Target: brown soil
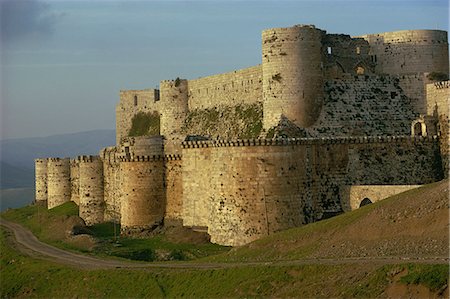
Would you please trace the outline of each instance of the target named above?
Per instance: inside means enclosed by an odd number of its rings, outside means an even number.
[[[429,186],[405,192],[393,198],[361,208],[370,210],[368,213],[348,224],[331,219],[328,221],[336,221],[337,228],[330,227],[331,223],[324,229],[305,232],[300,228],[298,236],[294,231],[282,233],[278,236],[274,235],[271,242],[259,241],[244,246],[244,252],[249,248],[259,250],[261,257],[254,256],[258,259],[267,255],[275,255],[281,258],[309,248],[311,253],[307,253],[305,257],[309,258],[390,257],[418,258],[449,257],[449,180],[445,180]],[[229,252],[230,258],[240,255],[241,249],[237,248]]]
[[[425,286],[418,284],[420,285],[405,284],[400,282],[400,278],[408,274],[408,272],[405,268],[404,270],[398,273],[392,275],[390,283],[386,289],[385,292],[386,297],[394,299],[409,298],[413,299],[414,298],[418,299],[421,298],[433,299],[442,298],[449,298],[449,293],[448,286],[446,286],[442,289],[434,292]]]

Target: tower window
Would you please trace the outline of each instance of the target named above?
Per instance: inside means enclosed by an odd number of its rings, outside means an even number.
[[[332,53],[332,47],[328,46],[327,49],[328,56],[329,55],[333,54]]]
[[[358,54],[358,56],[361,52],[359,45],[357,48],[356,46],[356,54]]]
[[[134,106],[137,106],[138,104],[138,98],[136,94],[134,97]]]

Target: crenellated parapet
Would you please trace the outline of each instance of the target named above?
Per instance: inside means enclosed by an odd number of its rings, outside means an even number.
[[[338,144],[356,144],[379,143],[419,143],[436,142],[438,138],[436,135],[420,136],[412,136],[400,135],[398,136],[372,136],[350,137],[333,137],[311,138],[288,138],[266,139],[255,139],[233,140],[209,140],[187,141],[182,142],[183,149],[196,148],[219,147],[235,147],[258,146],[281,146],[304,145],[315,145]]]
[[[48,164],[47,168],[48,174],[47,178],[48,196],[48,208],[50,209],[60,205],[71,200],[71,194],[70,171],[70,158],[48,158]]]

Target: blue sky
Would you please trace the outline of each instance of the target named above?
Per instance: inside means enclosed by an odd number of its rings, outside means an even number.
[[[261,63],[261,30],[273,27],[286,27],[298,24],[312,24],[330,33],[344,33],[353,35],[410,29],[435,29],[448,30],[448,0],[354,0],[252,1],[123,1],[1,0],[1,139],[31,137],[109,128],[113,129],[115,125],[115,106],[119,99],[119,89],[157,88],[160,80],[181,77],[190,79],[252,66]]]

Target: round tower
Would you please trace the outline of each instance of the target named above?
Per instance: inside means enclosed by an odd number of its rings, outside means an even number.
[[[160,82],[160,95],[161,93],[160,110],[161,115],[160,122],[160,129],[161,135],[165,136],[166,140],[178,141],[182,138],[180,130],[183,125],[188,112],[188,80],[178,78],[175,80],[165,80]]]
[[[35,202],[38,204],[47,205],[47,159],[35,159]]]
[[[85,221],[86,225],[91,225],[103,222],[104,218],[104,209],[105,205],[104,200],[103,167],[103,163],[99,156],[81,156],[79,159],[79,187],[80,193],[79,216]]]
[[[137,156],[133,159],[123,158],[120,163],[121,183],[121,227],[123,232],[128,233],[138,232],[152,228],[162,223],[165,211],[164,172],[164,161],[162,156]]]
[[[303,128],[311,126],[316,120],[320,113],[323,96],[322,43],[323,32],[311,25],[298,25],[293,27],[268,29],[262,32],[262,59],[263,81],[263,98],[264,116],[263,125],[266,130],[277,125],[281,119],[286,118],[298,126]]]
[[[70,158],[48,158],[47,170],[48,180],[47,179],[48,197],[48,209],[58,206],[62,204],[71,200],[70,168]]]
[[[71,159],[70,162],[70,170],[71,190],[71,201],[75,202],[78,206],[80,202],[79,181],[79,177],[80,173],[79,164],[80,161],[79,158],[75,158],[77,159]]]

